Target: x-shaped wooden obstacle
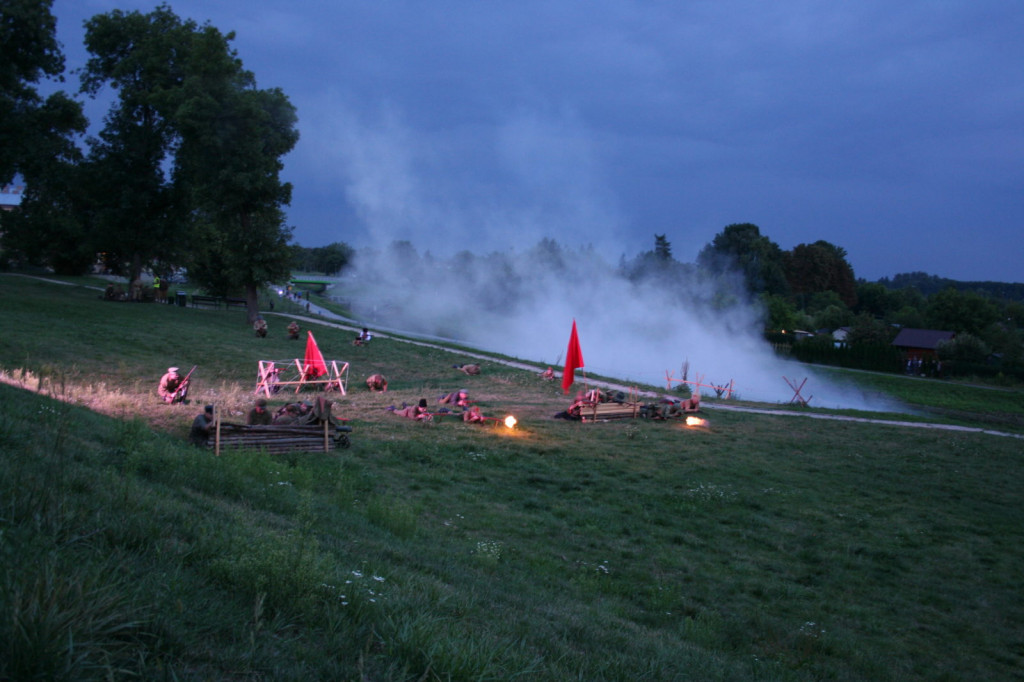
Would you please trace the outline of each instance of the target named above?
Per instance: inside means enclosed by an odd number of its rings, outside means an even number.
[[[795,380],[791,381],[786,377],[782,376],[786,382],[794,392],[794,396],[790,401],[791,404],[795,403],[801,406],[807,406],[813,397],[813,395],[805,399],[800,393],[807,381],[805,377],[797,386]]]

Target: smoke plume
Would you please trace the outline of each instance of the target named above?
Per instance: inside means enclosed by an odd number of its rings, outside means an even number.
[[[321,125],[335,127],[336,148],[322,158],[344,178],[345,201],[362,222],[371,242],[360,248],[340,290],[365,325],[454,340],[486,350],[556,366],[564,354],[573,319],[577,322],[587,373],[666,387],[666,372],[680,378],[685,363],[689,379],[720,386],[731,384],[740,399],[785,403],[795,397],[784,376],[797,383],[808,380],[801,394],[816,406],[883,409],[853,389],[828,382],[807,367],[779,358],[762,337],[762,312],[720,278],[713,280],[671,258],[669,271],[642,253],[630,258],[614,251],[624,243],[613,195],[602,182],[601,143],[571,112],[514,112],[501,124],[482,128],[475,148],[454,147],[443,133],[413,133],[400,116],[384,107],[378,117],[359,116],[341,103]],[[485,153],[493,157],[488,176],[468,176],[461,168],[466,160]],[[606,254],[618,255],[619,263],[609,263]]]

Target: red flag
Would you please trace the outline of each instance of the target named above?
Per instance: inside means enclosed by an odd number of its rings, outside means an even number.
[[[312,334],[311,330],[306,330],[308,334],[304,360],[304,374],[307,379],[313,379],[325,374],[327,374],[327,367],[322,354]]]
[[[565,368],[563,373],[562,382],[562,387],[565,394],[569,393],[570,388],[574,382],[574,373],[575,369],[584,367],[584,362],[578,338],[577,329],[575,320],[573,320],[572,330],[568,345]]]

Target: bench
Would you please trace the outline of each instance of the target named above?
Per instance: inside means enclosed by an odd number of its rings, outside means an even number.
[[[246,299],[232,298],[226,298],[225,301],[226,307],[229,309],[235,307],[247,309],[248,305]]]
[[[591,421],[626,418],[637,418],[640,414],[641,403],[635,402],[624,402],[622,403],[610,402],[604,403],[592,403],[582,406],[580,410],[580,415],[583,421]]]
[[[191,297],[191,303],[193,307],[208,307],[220,308],[222,299],[220,297],[203,295],[199,295],[193,294]]]

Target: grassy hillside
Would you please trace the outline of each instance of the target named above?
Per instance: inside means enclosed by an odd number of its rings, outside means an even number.
[[[271,317],[268,339],[253,336],[242,313],[100,301],[96,291],[0,274],[0,372],[0,639],[0,679],[355,680],[894,680],[1019,679],[1023,676],[1024,478],[1020,438],[706,409],[707,429],[641,420],[580,425],[550,418],[566,404],[558,388],[528,372],[485,361],[481,377],[467,377],[451,368],[463,356],[383,337],[353,348],[350,330],[316,326],[314,333],[326,357],[351,362],[349,394],[332,397],[353,428],[350,450],[275,456],[252,452],[215,456],[184,445],[184,433],[202,403],[213,402],[239,420],[251,401],[258,360],[298,357],[303,347],[284,336],[288,318]],[[390,415],[384,407],[465,387],[487,416],[517,415],[517,430],[467,425],[448,416],[425,426]],[[155,383],[170,364],[198,368],[193,405],[169,407],[156,402]],[[987,411],[1019,415],[1019,393],[979,390],[978,425]],[[391,380],[388,394],[369,394],[361,379],[380,370]]]

